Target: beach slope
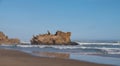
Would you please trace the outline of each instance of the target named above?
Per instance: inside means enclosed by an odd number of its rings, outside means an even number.
[[[110,65],[98,64],[92,63],[80,61],[74,60],[65,59],[51,58],[40,57],[34,56],[31,55],[26,53],[14,50],[10,50],[0,49],[0,66],[108,66]]]

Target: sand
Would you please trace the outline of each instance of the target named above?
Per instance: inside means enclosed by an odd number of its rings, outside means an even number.
[[[14,50],[10,50],[0,49],[0,66],[109,66],[111,65],[98,64],[87,62],[80,61],[67,59],[53,58],[49,58],[41,57],[33,56],[29,54],[19,51]]]

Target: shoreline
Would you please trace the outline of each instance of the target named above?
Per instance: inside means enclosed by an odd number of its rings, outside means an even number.
[[[1,57],[0,62],[0,66],[64,66],[62,65],[67,66],[109,66],[111,65],[101,64],[100,64],[88,62],[81,61],[68,59],[53,58],[42,57],[34,56],[24,52],[15,50],[1,49],[0,50],[0,59]]]

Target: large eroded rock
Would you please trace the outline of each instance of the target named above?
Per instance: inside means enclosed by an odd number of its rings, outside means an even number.
[[[34,36],[33,37],[31,40],[31,44],[51,44],[49,45],[54,44],[63,44],[68,45],[66,44],[71,44],[70,35],[71,37],[71,32],[66,32],[66,33],[61,31],[57,31],[56,34],[51,34],[48,30],[48,32],[49,33],[45,34],[40,35],[42,34]]]
[[[16,38],[8,38],[8,36],[7,36],[2,32],[0,32],[0,44],[19,44],[20,42],[20,40]]]

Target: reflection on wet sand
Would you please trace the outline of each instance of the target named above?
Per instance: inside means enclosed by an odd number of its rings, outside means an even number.
[[[51,52],[41,52],[33,51],[32,53],[36,54],[37,56],[46,57],[59,58],[65,59],[69,59],[70,55],[67,53],[63,53]]]

